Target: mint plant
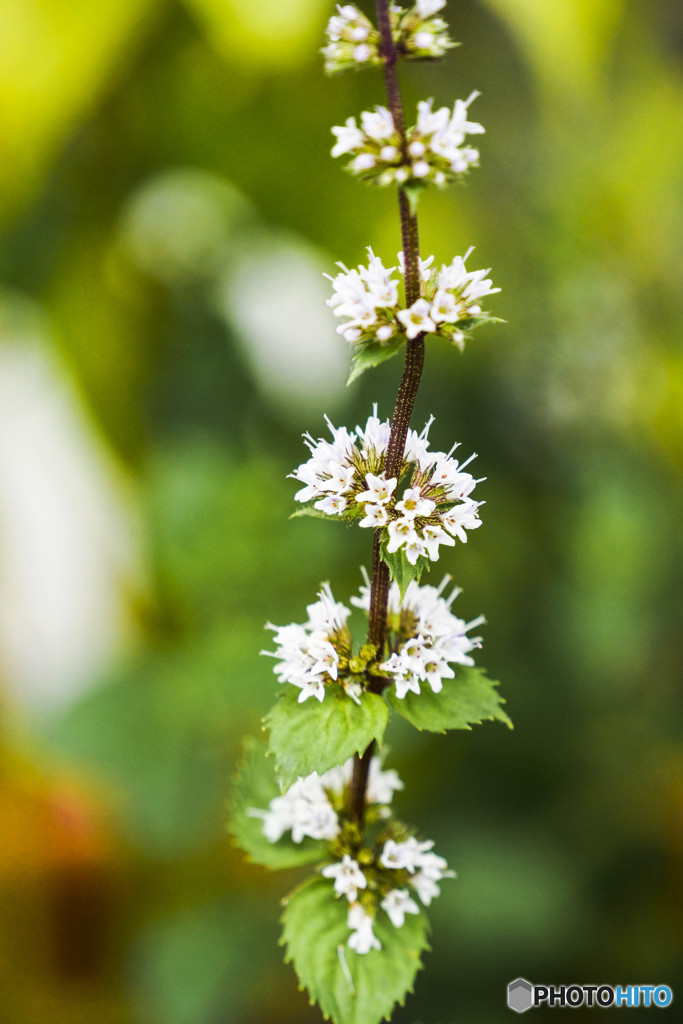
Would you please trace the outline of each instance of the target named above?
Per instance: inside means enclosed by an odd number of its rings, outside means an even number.
[[[375,406],[365,423],[352,430],[327,422],[329,437],[304,436],[310,456],[290,474],[301,486],[294,496],[301,507],[296,514],[346,521],[373,532],[371,568],[350,603],[367,619],[362,644],[355,644],[348,622],[352,608],[336,599],[328,582],[306,610],[305,622],[272,626],[274,671],[283,689],[265,720],[269,742],[251,742],[237,783],[231,828],[234,836],[253,861],[271,869],[311,866],[313,872],[284,901],[282,942],[302,985],[334,1024],[379,1024],[410,991],[429,940],[425,909],[440,892],[440,883],[454,874],[440,855],[392,810],[393,796],[404,784],[379,754],[392,712],[421,730],[441,732],[495,719],[511,726],[495,684],[475,662],[482,616],[466,621],[452,610],[459,593],[446,575],[438,586],[420,584],[422,574],[441,554],[479,527],[481,502],[473,496],[479,481],[467,470],[474,456],[456,460],[457,442],[446,452],[431,449],[431,420],[418,432],[410,426],[428,339],[439,337],[460,350],[475,327],[495,319],[480,304],[496,291],[486,270],[466,270],[471,251],[438,268],[419,253],[417,206],[424,189],[458,180],[477,164],[479,155],[467,140],[485,129],[467,118],[476,94],[435,111],[432,99],[419,104],[415,127],[406,128],[397,73],[399,60],[440,58],[454,45],[439,14],[446,0],[420,0],[408,10],[376,0],[376,26],[353,5],[342,6],[329,22],[324,57],[329,74],[351,68],[382,67],[388,103],[334,128],[333,156],[349,156],[348,171],[375,186],[398,188],[402,250],[390,268],[368,248],[368,263],[351,270],[339,263],[328,304],[339,321],[338,331],[351,350],[351,381],[405,349],[405,364],[391,421],[381,419]]]

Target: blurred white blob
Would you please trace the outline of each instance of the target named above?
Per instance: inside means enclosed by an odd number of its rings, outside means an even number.
[[[271,230],[244,196],[221,177],[190,169],[174,169],[145,183],[134,194],[123,213],[119,237],[123,249],[139,268],[169,288],[203,287],[214,297],[216,310],[236,339],[257,386],[274,406],[298,425],[307,425],[309,413],[319,417],[321,408],[332,413],[344,400],[344,384],[349,368],[349,348],[336,332],[335,321],[326,305],[331,289],[322,274],[333,269],[331,258],[295,235]]]
[[[343,404],[345,380],[349,370],[349,348],[336,332],[334,319],[325,303],[331,291],[322,274],[332,265],[324,255],[293,236],[273,235],[235,255],[237,266],[231,266],[217,286],[217,307],[224,317],[234,328],[245,359],[252,369],[257,385],[281,411],[290,415],[298,422],[313,414],[320,416],[320,409],[329,412]]]
[[[48,710],[67,702],[86,687],[122,640],[125,624],[120,583],[132,575],[135,547],[131,511],[122,483],[93,439],[93,432],[79,412],[78,403],[45,344],[47,330],[39,310],[29,300],[12,293],[0,292],[0,677],[19,703],[34,711]]]
[[[178,168],[155,177],[140,187],[128,202],[123,214],[120,231],[121,244],[138,267],[165,285],[172,287],[201,278],[211,278],[220,271],[234,242],[234,231],[254,216],[248,201],[224,179],[199,170]]]

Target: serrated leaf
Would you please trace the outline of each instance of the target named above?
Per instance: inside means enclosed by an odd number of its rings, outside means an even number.
[[[398,699],[393,688],[387,696],[393,709],[418,729],[434,732],[442,732],[449,729],[470,729],[472,725],[488,720],[499,720],[513,729],[512,722],[501,706],[504,702],[497,691],[498,683],[487,678],[484,670],[478,668],[456,667],[456,678],[444,680],[442,692],[434,694],[427,682],[421,683],[421,694],[408,693],[404,699]]]
[[[236,780],[229,824],[229,832],[253,862],[272,869],[290,868],[312,863],[324,859],[328,844],[308,838],[299,843],[295,843],[286,834],[273,844],[264,835],[262,829],[262,818],[248,814],[250,808],[265,810],[272,799],[280,794],[280,788],[275,775],[273,758],[266,758],[266,743],[252,739],[245,741],[245,758]]]
[[[363,955],[357,954],[346,945],[350,933],[347,924],[348,903],[342,899],[335,899],[332,885],[325,879],[316,879],[293,894],[288,900],[284,914],[282,943],[286,946],[286,961],[293,963],[302,987],[307,989],[313,1001],[318,1002],[324,1015],[336,1024],[377,1024],[389,1015],[397,1002],[403,1003],[421,966],[421,954],[428,949],[428,922],[423,912],[418,915],[407,915],[403,927],[395,928],[381,911],[377,916],[374,931],[383,947]]]
[[[403,335],[386,344],[370,343],[362,345],[353,353],[351,361],[351,373],[346,383],[349,385],[362,375],[366,370],[377,366],[391,358],[402,348],[405,342],[405,336]]]
[[[381,552],[382,558],[389,568],[391,580],[396,582],[399,588],[402,601],[407,589],[412,580],[419,582],[424,570],[429,567],[429,559],[423,556],[419,557],[414,565],[409,562],[403,548],[393,553],[387,552],[387,543],[385,539],[382,544]]]
[[[381,697],[365,692],[359,697],[360,705],[346,695],[339,685],[328,686],[323,702],[310,696],[304,703],[298,704],[299,689],[288,685],[287,690],[264,720],[270,731],[269,749],[275,756],[278,771],[286,788],[300,776],[305,776],[315,771],[321,773],[343,763],[356,753],[362,753],[374,739],[381,744],[388,720],[388,708]]]
[[[312,506],[306,506],[290,514],[289,518],[311,517],[341,522],[344,521],[341,516],[328,514]]]

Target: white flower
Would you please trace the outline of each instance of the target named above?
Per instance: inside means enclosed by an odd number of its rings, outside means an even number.
[[[413,339],[422,333],[428,333],[434,330],[436,326],[430,315],[431,308],[430,303],[423,299],[418,299],[406,310],[402,310],[397,313],[398,319],[404,324],[408,338]]]
[[[420,31],[415,33],[413,40],[417,49],[427,50],[434,44],[434,36],[432,33],[425,31]]]
[[[443,131],[447,128],[450,117],[450,112],[448,108],[444,107],[434,112],[432,109],[433,99],[418,102],[418,111],[417,130],[421,136],[428,136],[434,133]]]
[[[481,124],[467,120],[468,106],[481,94],[475,90],[470,95],[466,101],[456,100],[450,122],[450,130],[455,133],[463,134],[483,134],[485,130]]]
[[[298,780],[283,794],[271,800],[268,809],[248,808],[248,815],[262,819],[262,832],[270,842],[277,842],[286,832],[290,831],[294,842],[298,843],[307,837],[330,841],[339,834],[339,821],[330,800],[330,795],[336,799],[340,798],[344,790],[351,782],[354,765],[353,758],[321,775],[314,773]],[[395,770],[383,771],[379,757],[372,757],[369,768],[367,794],[368,803],[376,805],[387,813],[394,791],[404,787]],[[356,881],[356,888],[364,888],[362,884]]]
[[[389,501],[396,487],[397,481],[395,478],[386,479],[386,475],[376,476],[370,473],[366,474],[367,490],[356,496],[356,502],[370,502],[374,504],[386,505]]]
[[[248,816],[262,818],[262,831],[265,837],[272,843],[277,842],[285,832],[291,830],[293,819],[293,809],[289,803],[280,798],[276,798],[270,802],[269,811],[251,807],[246,809]]]
[[[446,860],[432,852],[433,842],[429,840],[421,842],[412,836],[401,842],[390,839],[385,842],[380,858],[380,863],[385,869],[399,871],[409,871],[410,877],[409,884],[417,893],[421,901],[427,906],[440,891],[438,882],[447,877],[455,877],[454,872],[449,871]],[[396,890],[390,892],[381,904],[396,927],[400,927],[404,923],[405,913],[417,913],[419,910],[406,889]],[[412,903],[412,908],[407,907],[407,899]]]
[[[363,134],[358,128],[354,117],[349,117],[343,126],[337,126],[332,128],[332,132],[337,138],[337,142],[332,151],[332,156],[335,157],[352,152],[360,146],[363,142]]]
[[[380,862],[385,868],[406,869],[413,874],[420,865],[420,859],[424,853],[433,847],[433,841],[420,842],[411,836],[407,840],[400,842],[390,839],[385,842],[380,858]]]
[[[339,633],[343,630],[346,620],[350,614],[350,609],[340,602],[335,601],[329,584],[324,584],[318,596],[318,601],[307,606],[308,619],[310,627],[315,631],[323,631],[333,634]]]
[[[443,529],[437,525],[425,524],[422,529],[423,541],[428,556],[433,562],[439,559],[439,548],[443,543],[447,546],[454,546],[455,542],[451,536]]]
[[[380,258],[374,255],[372,248],[368,246],[367,251],[369,256],[368,267],[359,267],[359,275],[365,283],[374,301],[375,306],[394,306],[398,300],[398,284],[392,277],[396,267],[385,268]]]
[[[409,488],[404,492],[402,500],[396,504],[396,510],[402,512],[404,518],[413,519],[417,516],[429,516],[436,506],[434,501],[422,498],[420,490],[417,486],[413,488]]]
[[[349,908],[347,919],[347,923],[352,932],[348,940],[348,946],[358,954],[366,954],[372,949],[381,950],[381,943],[373,931],[373,918],[360,904],[356,903]]]
[[[364,528],[379,528],[385,526],[389,521],[389,515],[386,508],[382,505],[365,504],[365,517],[359,523],[359,527]]]
[[[375,159],[371,154],[365,153],[361,153],[352,161],[351,166],[352,170],[359,172],[371,169],[375,164]]]
[[[344,511],[347,505],[346,499],[342,496],[338,495],[330,495],[314,503],[314,507],[328,515],[337,515]]]
[[[395,583],[389,588],[389,619],[412,624],[408,636],[404,625],[397,641],[398,647],[380,668],[394,679],[396,696],[402,700],[409,693],[421,694],[421,684],[426,682],[434,693],[441,693],[444,679],[454,678],[453,664],[474,666],[470,652],[481,646],[481,637],[469,635],[469,631],[482,624],[484,618],[478,617],[468,623],[452,614],[451,607],[460,590],[454,589],[448,598],[441,596],[451,577],[446,576],[438,588],[430,586],[419,586],[414,580],[410,583],[401,602],[399,588]],[[361,597],[352,599],[352,603],[365,609],[369,608],[369,593],[367,587],[361,589]]]
[[[410,640],[403,646],[407,648],[401,656],[396,652],[392,653],[389,659],[380,666],[388,673],[394,677],[396,695],[398,699],[404,699],[408,692],[413,692],[418,695],[421,693],[419,677],[414,671],[414,666],[420,662],[411,658],[415,651],[415,640]],[[412,647],[407,646],[412,643]]]
[[[465,462],[459,463],[446,455],[439,455],[435,462],[430,478],[430,485],[443,491],[447,498],[454,500],[464,500],[471,492],[477,482],[469,473],[463,472],[464,468],[477,457],[473,453]]]
[[[310,697],[314,697],[320,702],[324,701],[325,691],[324,682],[319,676],[313,675],[305,675],[299,681],[294,683],[301,690],[297,699],[297,703],[303,703]]]
[[[387,914],[395,927],[402,927],[405,921],[406,914],[420,914],[419,908],[406,889],[396,889],[390,891],[380,904]]]
[[[344,854],[341,862],[328,865],[322,869],[322,876],[334,879],[334,891],[339,895],[346,896],[350,902],[354,902],[357,896],[357,890],[367,888],[367,880],[356,861],[347,854]]]
[[[431,317],[436,324],[445,321],[455,322],[460,318],[460,310],[453,294],[441,288],[435,295],[432,301],[431,313]]]
[[[482,311],[477,304],[480,298],[497,293],[501,289],[492,287],[492,281],[485,276],[491,271],[487,269],[468,272],[465,266],[466,261],[473,250],[469,249],[464,257],[456,256],[450,265],[444,265],[439,272],[437,278],[439,292],[437,294],[441,296],[442,292],[452,292],[460,304],[458,310],[460,317],[474,315]]]
[[[416,534],[407,539],[404,548],[407,560],[410,564],[415,565],[419,558],[427,556],[427,549],[423,541]]]
[[[291,838],[297,844],[307,837],[320,840],[333,840],[339,832],[339,823],[336,813],[328,799],[318,775],[314,773],[308,777],[298,779],[285,794],[270,801],[268,810],[248,808],[250,816],[263,818],[262,832],[270,842],[277,842],[286,831],[291,831]]]
[[[376,107],[374,111],[366,111],[361,114],[361,122],[362,128],[366,136],[376,141],[382,141],[392,136],[395,130],[393,120],[391,114],[387,108],[381,107]]]
[[[431,852],[424,852],[417,859],[416,865],[418,870],[411,879],[411,884],[416,890],[420,899],[424,905],[429,905],[434,897],[440,895],[440,889],[437,883],[444,878],[455,877],[455,873],[449,870],[445,859]]]
[[[464,172],[478,161],[478,151],[464,145],[467,134],[481,134],[484,130],[481,124],[467,120],[468,105],[480,94],[474,92],[466,101],[456,100],[452,111],[446,107],[432,110],[432,99],[418,103],[418,115],[416,127],[408,131],[408,153],[419,161],[412,166],[412,176],[444,184],[448,177],[452,178]],[[420,43],[427,44],[427,40],[423,38]]]
[[[343,466],[331,459],[327,464],[326,470],[329,475],[327,486],[329,490],[336,494],[342,494],[350,488],[353,477],[353,467]]]
[[[297,702],[301,703],[312,696],[320,701],[324,699],[326,682],[338,679],[339,649],[346,651],[350,648],[350,636],[345,625],[350,609],[335,600],[329,587],[326,583],[319,594],[319,600],[307,607],[308,619],[306,623],[278,627],[268,623],[268,628],[274,630],[276,648],[274,652],[261,652],[278,660],[273,670],[281,683],[289,683],[301,689]]]
[[[416,8],[420,18],[425,19],[425,20],[430,18],[436,13],[444,8],[446,4],[446,0],[416,0]]]
[[[380,421],[377,415],[377,406],[373,405],[373,415],[368,418],[365,427],[356,426],[357,436],[363,444],[360,453],[363,460],[373,459],[375,460],[385,454],[388,446],[391,426],[388,420]]]
[[[472,501],[466,501],[461,505],[457,505],[441,516],[442,524],[447,531],[463,542],[467,541],[466,530],[479,528],[481,524],[478,514],[479,503]]]
[[[399,870],[407,867],[403,853],[402,844],[398,843],[392,839],[388,839],[385,843],[379,859],[382,866],[386,868]]]
[[[406,547],[414,543],[418,538],[417,534],[414,527],[414,519],[404,516],[397,520],[392,520],[389,524],[388,528],[389,542],[387,546],[388,553],[394,553],[402,547]]]
[[[420,852],[417,862],[417,865],[425,876],[439,879],[445,876],[447,871],[448,865],[446,860],[431,851],[433,843],[428,846],[424,845],[424,852]]]
[[[422,902],[425,906],[429,906],[433,898],[440,895],[440,888],[436,883],[436,881],[420,872],[412,878],[412,884],[416,890]]]
[[[373,757],[370,763],[366,795],[369,803],[381,805],[390,805],[394,792],[403,789],[404,785],[395,770],[382,770],[379,757]]]
[[[350,323],[342,325],[339,329],[346,339],[355,344],[360,341],[387,341],[396,333],[397,327],[393,318],[395,309],[398,305],[398,281],[393,278],[395,267],[386,268],[378,257],[368,248],[369,261],[367,267],[362,266],[349,271],[342,263],[338,264],[342,272],[333,278],[326,274],[333,286],[333,295],[327,302],[337,317],[349,318]],[[374,161],[373,157],[367,156],[367,161]]]

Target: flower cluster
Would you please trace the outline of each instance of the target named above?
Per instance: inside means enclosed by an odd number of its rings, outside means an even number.
[[[271,800],[268,809],[249,808],[249,816],[262,818],[262,832],[269,842],[276,843],[288,832],[296,844],[308,837],[330,843],[331,862],[322,867],[322,876],[332,880],[335,895],[348,901],[349,947],[361,955],[382,947],[373,930],[374,919],[380,910],[386,914],[394,927],[401,928],[407,915],[420,913],[414,894],[426,906],[440,893],[438,882],[445,877],[454,877],[445,860],[432,852],[433,841],[419,841],[395,821],[383,826],[374,848],[367,847],[360,852],[345,841],[343,811],[345,793],[352,780],[353,759],[321,775],[316,773],[299,779],[282,795]],[[374,757],[370,763],[367,791],[367,804],[376,808],[378,819],[386,818],[394,792],[404,787],[396,771],[382,769],[380,758]]]
[[[478,511],[481,503],[469,497],[478,481],[464,470],[474,455],[461,464],[451,457],[456,445],[447,453],[429,451],[428,435],[431,419],[420,434],[410,429],[398,478],[387,478],[384,473],[391,423],[378,420],[376,406],[365,427],[357,426],[355,432],[349,433],[344,427],[336,428],[327,420],[333,441],[304,436],[312,456],[291,475],[305,486],[294,495],[297,501],[308,504],[321,515],[356,520],[362,528],[384,528],[386,549],[389,555],[401,550],[413,566],[421,556],[437,561],[441,545],[453,546],[456,538],[467,541],[466,531],[481,526]],[[399,488],[404,482],[408,485],[400,492]]]
[[[354,5],[337,6],[338,13],[330,18],[326,31],[326,45],[322,51],[325,61],[325,72],[334,73],[350,68],[377,66],[383,63],[380,34],[367,17]],[[417,0],[416,4],[407,10],[395,5],[390,8],[392,35],[399,56],[411,59],[433,59],[443,56],[454,44],[449,38],[447,25],[437,14],[445,5],[446,0]]]
[[[338,811],[344,796],[344,791],[351,781],[353,770],[353,758],[346,763],[320,775],[314,773],[293,783],[285,793],[271,800],[268,809],[249,808],[249,816],[262,818],[262,832],[269,842],[276,843],[287,832],[291,833],[291,840],[297,844],[307,837],[317,840],[333,841],[338,835],[341,827]],[[394,792],[403,788],[403,784],[396,772],[392,770],[382,771],[380,758],[374,757],[371,761],[368,775],[367,798],[368,804],[377,806],[379,817],[387,817]]]
[[[441,893],[437,883],[445,877],[454,877],[454,872],[449,871],[446,860],[432,852],[434,842],[430,841],[419,842],[412,835],[400,843],[390,839],[384,845],[380,860],[381,865],[386,869],[398,871],[405,870],[410,876],[410,884],[417,892],[422,903],[427,906]]]
[[[308,618],[305,624],[291,624],[279,627],[269,623],[267,627],[275,632],[276,650],[260,652],[279,660],[273,669],[280,681],[290,683],[300,689],[299,704],[314,695],[321,702],[325,696],[325,685],[338,680],[343,686],[344,682],[340,677],[340,669],[345,667],[351,652],[351,635],[345,624],[351,610],[335,600],[329,585],[325,584],[319,594],[319,600],[307,607]]]
[[[447,106],[432,111],[433,100],[419,102],[417,124],[406,132],[405,144],[388,108],[380,107],[361,113],[359,126],[353,116],[344,125],[331,128],[337,140],[331,156],[351,155],[352,159],[347,166],[348,170],[370,183],[382,186],[432,183],[440,187],[456,179],[478,163],[479,152],[465,143],[467,135],[484,133],[484,129],[479,123],[468,121],[468,105],[480,94],[473,92],[467,100],[456,100],[452,112]]]
[[[481,637],[468,637],[468,631],[486,621],[480,616],[468,623],[452,614],[451,607],[460,590],[455,587],[446,599],[442,595],[451,578],[447,575],[438,587],[418,585],[415,581],[410,582],[402,601],[398,587],[394,582],[390,588],[388,626],[391,656],[378,667],[394,680],[396,696],[402,700],[409,691],[420,695],[422,682],[427,682],[434,693],[441,693],[444,679],[455,677],[451,664],[474,666],[474,661],[469,652],[481,647]],[[366,580],[366,585],[361,588],[360,597],[350,599],[354,605],[368,612],[370,605],[370,588]]]
[[[447,23],[441,18],[436,16],[446,5],[446,0],[417,0],[414,6],[404,11],[395,6],[391,8],[393,39],[399,55],[411,59],[434,59],[444,56],[448,50],[457,45],[449,37]]]
[[[358,68],[364,66],[377,66],[383,64],[380,51],[381,37],[379,32],[370,21],[355,5],[347,4],[336,8],[338,13],[330,18],[326,30],[327,45],[322,50],[325,61],[325,70],[330,74],[349,68]]]
[[[450,608],[461,590],[455,587],[447,598],[442,595],[451,578],[447,575],[437,587],[410,582],[402,600],[396,582],[390,586],[388,605],[388,640],[391,656],[377,665],[382,673],[393,678],[397,697],[402,700],[409,691],[420,695],[420,684],[426,681],[435,694],[443,689],[443,680],[455,676],[451,664],[474,666],[470,652],[481,646],[481,637],[470,637],[467,632],[486,621],[480,616],[467,623],[453,614]],[[288,682],[300,688],[299,704],[314,695],[321,702],[331,681],[338,681],[352,698],[358,700],[362,687],[362,677],[355,678],[349,667],[367,663],[360,655],[353,659],[350,634],[345,624],[351,610],[335,600],[326,586],[320,594],[320,601],[308,607],[309,619],[305,625],[268,626],[276,632],[277,651],[264,653],[279,660],[274,670],[281,682]],[[357,597],[351,597],[351,604],[368,613],[370,606],[370,587],[367,578]],[[376,653],[373,647],[370,658],[374,660]],[[343,789],[343,777],[338,787]]]
[[[412,896],[416,894],[424,905],[429,905],[434,897],[440,894],[438,882],[445,877],[453,877],[445,859],[432,852],[433,841],[419,842],[415,837],[410,836],[402,841],[387,838],[371,860],[366,857],[362,866],[348,853],[322,869],[323,876],[334,880],[334,889],[337,897],[345,897],[350,904],[347,917],[347,924],[351,931],[347,945],[361,955],[382,947],[379,938],[374,934],[373,925],[378,911],[383,910],[393,926],[399,928],[403,926],[407,915],[420,914],[420,907]]]
[[[336,316],[343,319],[337,330],[353,347],[371,344],[388,345],[403,337],[411,339],[422,333],[435,334],[462,348],[468,331],[491,317],[482,310],[481,299],[501,291],[492,285],[488,269],[468,271],[465,264],[472,251],[454,258],[450,264],[432,269],[433,256],[420,261],[420,297],[407,309],[399,302],[399,285],[404,275],[403,253],[398,253],[398,265],[386,268],[368,247],[368,265],[349,270],[343,263],[337,263],[341,271],[334,277],[326,275],[333,285],[333,295],[327,302]]]

